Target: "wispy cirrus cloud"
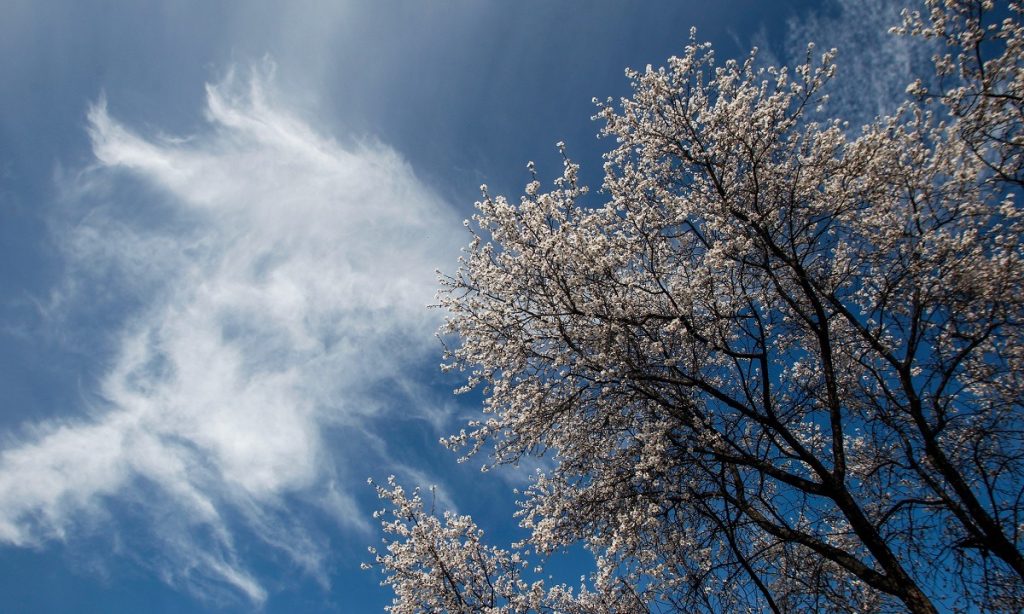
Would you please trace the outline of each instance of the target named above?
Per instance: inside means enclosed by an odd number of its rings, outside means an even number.
[[[343,144],[324,136],[279,103],[267,65],[244,77],[234,74],[207,88],[206,126],[187,138],[141,135],[113,118],[102,100],[88,110],[88,129],[96,161],[68,189],[72,201],[96,203],[81,220],[58,231],[67,258],[68,280],[55,292],[54,313],[105,310],[119,314],[114,332],[102,335],[113,351],[89,405],[66,418],[28,425],[22,434],[8,438],[0,452],[0,542],[27,547],[75,537],[84,517],[101,522],[124,505],[136,511],[162,556],[150,563],[169,582],[203,595],[220,586],[258,603],[266,599],[266,587],[238,553],[236,531],[241,527],[325,583],[323,548],[288,511],[288,501],[298,497],[355,531],[367,528],[343,476],[346,458],[365,453],[357,441],[350,450],[326,446],[325,433],[332,428],[359,428],[363,419],[403,403],[417,411],[405,372],[436,360],[436,315],[425,309],[435,290],[434,270],[454,256],[454,213],[419,181],[398,154],[379,144]]]
[[[837,48],[837,75],[829,91],[831,100],[825,111],[829,116],[842,118],[850,122],[850,127],[855,131],[876,117],[891,114],[906,98],[906,86],[916,78],[930,73],[931,56],[936,50],[934,46],[918,38],[890,34],[889,29],[902,23],[901,10],[906,4],[889,0],[827,0],[814,10],[788,21],[781,47],[786,53],[775,54],[764,33],[757,37],[757,44],[765,50],[761,58],[768,63],[793,65],[807,60],[802,53],[812,41],[816,46],[815,56],[825,49]]]

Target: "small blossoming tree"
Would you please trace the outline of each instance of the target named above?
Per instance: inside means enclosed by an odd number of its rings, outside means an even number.
[[[470,245],[456,274],[444,278],[440,304],[451,314],[443,331],[454,339],[448,367],[468,371],[468,388],[483,388],[486,418],[446,442],[471,454],[486,449],[497,463],[513,464],[528,455],[547,455],[554,465],[525,491],[517,517],[530,538],[505,550],[486,545],[470,517],[433,514],[394,481],[380,487],[387,540],[374,559],[396,596],[392,612],[927,611],[950,608],[1020,611],[1024,606],[1024,218],[1021,207],[1024,89],[1022,4],[994,7],[990,0],[928,0],[925,13],[907,12],[897,34],[934,38],[945,45],[936,60],[936,91],[914,82],[907,104],[852,136],[842,121],[814,122],[834,70],[832,51],[791,70],[757,67],[753,58],[716,65],[710,46],[693,42],[664,69],[630,72],[633,96],[598,108],[615,148],[605,156],[604,207],[583,207],[576,165],[566,158],[563,175],[548,192],[534,180],[516,205],[483,192]],[[550,586],[529,576],[547,555],[580,542],[593,552],[597,569],[580,587]]]

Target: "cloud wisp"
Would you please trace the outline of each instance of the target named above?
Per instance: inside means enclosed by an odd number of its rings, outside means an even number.
[[[889,29],[902,23],[901,3],[888,0],[828,0],[804,15],[789,19],[781,47],[788,52],[778,55],[773,53],[764,33],[755,37],[757,45],[767,50],[760,55],[764,63],[791,66],[806,61],[805,51],[809,42],[816,44],[815,56],[830,48],[837,48],[837,77],[829,88],[830,102],[826,108],[828,115],[849,120],[852,131],[859,132],[861,126],[872,121],[875,117],[892,114],[906,98],[906,88],[917,76],[930,74],[931,56],[937,51],[934,46],[918,38],[890,34]]]
[[[298,521],[289,520],[288,504],[298,497],[355,531],[367,525],[346,488],[345,458],[360,452],[325,446],[325,432],[351,426],[390,408],[375,390],[401,390],[407,371],[437,359],[433,335],[437,315],[423,308],[433,299],[435,269],[453,258],[455,214],[426,187],[396,153],[381,145],[344,145],[319,133],[277,101],[270,70],[263,66],[245,78],[234,74],[207,88],[206,125],[188,138],[141,135],[111,117],[103,100],[89,109],[88,129],[97,163],[82,173],[71,191],[82,201],[109,199],[60,234],[68,262],[68,281],[55,294],[62,310],[73,312],[86,302],[126,314],[108,336],[113,356],[96,385],[95,400],[66,418],[34,424],[6,440],[0,452],[0,543],[35,547],[53,540],[73,539],[82,526],[114,517],[122,506],[135,510],[161,554],[155,570],[170,583],[203,595],[223,589],[262,603],[267,589],[238,552],[236,531],[246,530],[324,583],[324,551]]]

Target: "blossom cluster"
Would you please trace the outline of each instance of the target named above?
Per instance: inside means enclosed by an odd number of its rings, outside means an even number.
[[[755,55],[718,64],[710,46],[695,39],[664,68],[627,72],[633,95],[597,104],[603,134],[616,144],[605,158],[604,205],[588,207],[576,164],[566,157],[562,175],[547,192],[534,180],[518,203],[484,192],[458,272],[443,278],[439,303],[450,315],[442,331],[454,341],[445,367],[467,373],[466,389],[483,389],[485,418],[445,441],[470,456],[486,448],[496,463],[514,464],[529,455],[547,455],[555,464],[524,492],[517,518],[531,536],[511,551],[482,546],[480,530],[467,517],[433,517],[395,483],[379,492],[395,509],[386,553],[375,560],[396,592],[395,612],[740,610],[936,611],[939,606],[1013,611],[1024,606],[1024,210],[1020,207],[1024,52],[1021,3],[1012,1],[996,23],[988,0],[928,0],[926,13],[908,12],[896,33],[944,40],[948,54],[936,57],[937,93],[912,83],[908,102],[854,134],[843,121],[817,122],[835,71],[835,51],[808,50],[808,62],[793,69],[759,67]],[[528,555],[548,555],[581,542],[593,552],[597,568],[578,591],[524,580]]]

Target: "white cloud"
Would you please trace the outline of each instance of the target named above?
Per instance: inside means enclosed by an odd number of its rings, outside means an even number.
[[[891,114],[906,97],[905,90],[911,81],[930,72],[930,60],[934,47],[917,38],[892,35],[888,29],[901,23],[900,12],[904,4],[888,0],[829,0],[799,18],[789,19],[782,46],[786,53],[777,55],[770,52],[771,46],[766,43],[764,34],[760,35],[758,45],[768,50],[761,58],[768,63],[793,65],[806,61],[806,46],[810,41],[816,44],[816,57],[825,49],[837,48],[837,74],[829,92],[832,100],[825,111],[830,115],[848,120],[855,131],[878,116]]]
[[[261,603],[267,591],[237,553],[233,519],[314,576],[323,579],[323,551],[298,523],[288,520],[285,498],[302,497],[356,531],[367,526],[342,482],[345,458],[360,451],[326,448],[325,428],[359,425],[364,417],[387,408],[373,390],[422,390],[403,381],[406,370],[436,361],[435,314],[425,309],[435,290],[434,268],[448,264],[460,239],[453,213],[423,185],[394,151],[376,144],[343,145],[325,136],[278,104],[267,67],[244,79],[234,74],[207,89],[207,126],[190,138],[144,137],[113,119],[102,100],[89,110],[88,127],[97,163],[82,174],[72,193],[86,200],[115,195],[61,235],[68,257],[68,282],[56,293],[63,310],[73,311],[87,301],[127,314],[113,342],[114,358],[97,385],[99,401],[83,416],[36,424],[0,451],[0,541],[26,547],[71,537],[83,518],[101,518],[122,502],[141,510],[163,558],[151,564],[170,582],[202,594],[218,583]],[[125,193],[141,199],[124,203]]]

